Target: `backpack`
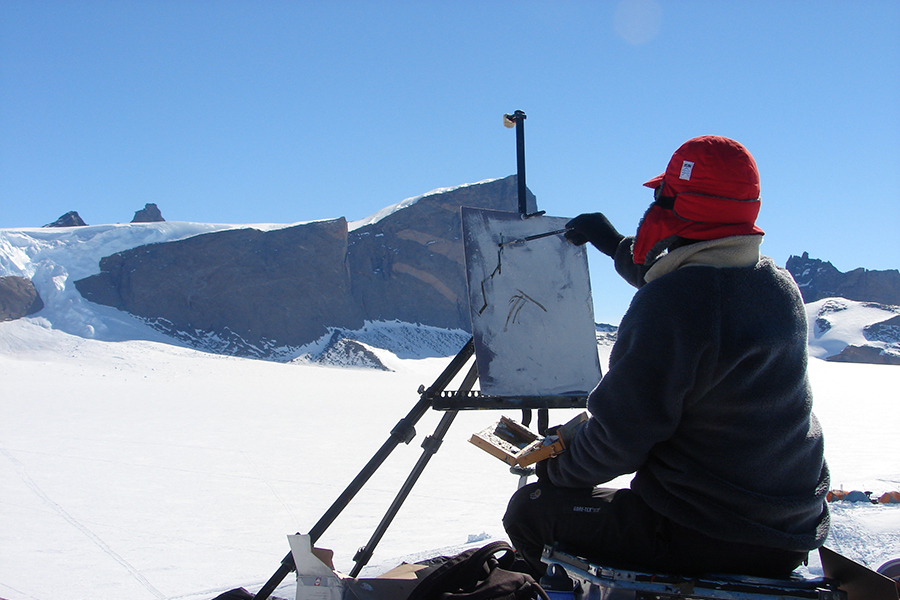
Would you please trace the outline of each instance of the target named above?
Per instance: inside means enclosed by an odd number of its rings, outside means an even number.
[[[448,559],[421,580],[412,591],[407,600],[534,600],[538,598],[550,600],[546,592],[530,575],[508,570],[515,561],[514,550],[505,541],[495,541],[481,548],[467,550]],[[498,558],[494,556],[500,552],[504,553]]]

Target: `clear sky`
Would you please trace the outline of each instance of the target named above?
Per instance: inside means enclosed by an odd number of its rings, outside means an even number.
[[[515,174],[515,134],[501,125],[504,112],[526,111],[527,182],[542,209],[558,217],[602,210],[623,233],[633,232],[653,193],[640,184],[663,170],[673,151],[689,137],[715,133],[739,140],[754,154],[761,172],[763,205],[758,224],[768,233],[762,250],[783,265],[789,256],[807,251],[843,270],[900,268],[900,5],[898,1],[655,0],[527,2],[456,1],[80,1],[0,0],[0,228],[41,226],[74,209],[90,224],[128,222],[147,203],[156,203],[167,220],[230,223],[285,223],[343,216],[350,221],[429,190]],[[597,321],[617,323],[633,291],[614,276],[609,258],[590,253]]]

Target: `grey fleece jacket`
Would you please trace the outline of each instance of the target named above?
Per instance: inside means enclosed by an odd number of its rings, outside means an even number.
[[[643,276],[647,283],[640,287],[620,325],[607,374],[589,396],[588,405],[592,418],[580,429],[563,454],[548,462],[548,476],[553,484],[565,487],[593,486],[634,471],[631,488],[655,511],[682,525],[718,539],[796,551],[811,550],[823,544],[830,524],[825,498],[829,482],[821,429],[811,410],[812,396],[807,377],[807,321],[800,293],[789,274],[758,254],[759,236],[741,236],[684,246],[660,258]],[[630,238],[620,245],[630,253]]]

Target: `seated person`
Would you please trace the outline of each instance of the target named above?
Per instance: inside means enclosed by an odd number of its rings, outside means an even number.
[[[691,139],[676,151],[663,174],[643,184],[656,192],[634,238],[621,236],[601,213],[584,214],[570,221],[566,238],[578,245],[589,242],[614,259],[617,271],[638,289],[621,323],[607,373],[587,399],[592,418],[578,430],[563,454],[538,464],[538,481],[517,490],[502,521],[513,544],[536,578],[545,571],[540,559],[543,546],[558,543],[562,549],[601,564],[677,574],[732,573],[783,578],[804,561],[809,551],[823,545],[830,525],[825,498],[829,483],[821,429],[811,410],[812,395],[807,375],[807,321],[799,290],[790,275],[758,252],[763,233],[754,223],[759,210],[759,177],[755,160],[741,144],[723,137],[707,136]],[[608,489],[595,486],[634,472],[630,489]]]

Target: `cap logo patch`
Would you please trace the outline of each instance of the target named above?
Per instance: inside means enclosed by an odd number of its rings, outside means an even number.
[[[691,178],[692,170],[694,166],[695,162],[685,160],[682,165],[679,177],[679,179],[689,181]]]

